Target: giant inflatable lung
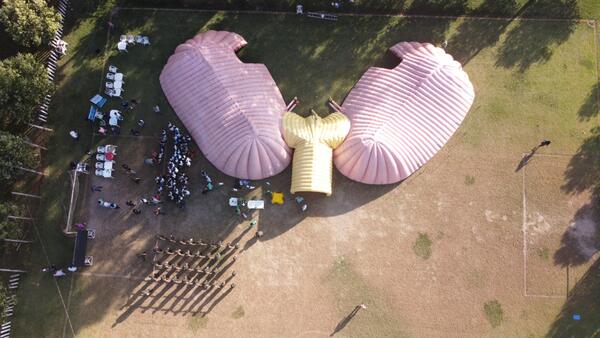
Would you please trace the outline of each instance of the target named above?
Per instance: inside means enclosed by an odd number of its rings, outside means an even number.
[[[339,171],[352,180],[370,184],[388,184],[398,182],[406,178],[432,158],[450,138],[460,125],[472,105],[474,98],[473,86],[460,64],[442,49],[426,43],[402,42],[393,46],[390,50],[401,59],[401,63],[393,69],[371,67],[356,84],[342,104],[342,111],[351,120],[351,130],[343,144],[334,151],[334,163]]]
[[[289,165],[291,158],[291,151],[284,142],[281,132],[281,119],[286,109],[281,93],[264,64],[245,64],[238,59],[236,52],[248,43],[239,35],[231,32],[219,31],[206,31],[178,46],[161,72],[160,83],[169,102],[208,160],[217,168],[226,174],[234,177],[248,179],[261,179],[278,174]]]

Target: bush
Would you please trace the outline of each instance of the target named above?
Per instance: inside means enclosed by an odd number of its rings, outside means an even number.
[[[33,119],[37,109],[46,95],[51,93],[53,88],[52,83],[48,80],[47,73],[43,65],[34,58],[33,54],[17,54],[16,56],[0,61],[0,129],[4,130],[10,129],[21,128],[34,120]]]
[[[496,300],[492,300],[484,304],[484,312],[486,317],[490,323],[493,328],[497,327],[504,321],[503,315],[503,311],[500,303]]]
[[[431,249],[432,242],[426,233],[419,233],[419,235],[413,246],[413,249],[416,255],[422,258],[422,259],[426,259],[430,258],[432,250]]]
[[[60,15],[43,0],[10,0],[4,1],[0,11],[0,21],[5,27],[7,32],[17,44],[27,47],[35,47],[40,46],[43,42],[50,43],[55,33],[60,25]]]

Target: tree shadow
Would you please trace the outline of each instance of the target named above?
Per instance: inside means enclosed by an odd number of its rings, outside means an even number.
[[[596,195],[592,202],[588,203],[577,211],[568,229],[563,235],[560,248],[554,253],[554,263],[563,267],[576,266],[587,263],[600,249],[600,227],[598,226],[600,218],[598,206],[599,201]]]
[[[522,13],[531,1],[527,3],[519,8],[515,0],[486,0],[478,7],[469,13],[469,15],[478,16],[486,15],[489,13],[497,13],[498,16],[508,18],[506,20],[484,19],[473,19],[465,18],[458,27],[455,34],[449,40],[447,50],[459,61],[464,65],[476,56],[482,50],[494,46],[511,22]]]
[[[554,264],[564,267],[575,266],[588,263],[600,249],[600,210],[598,206],[600,199],[600,155],[598,151],[600,144],[600,129],[596,127],[591,131],[592,135],[585,140],[575,155],[571,159],[565,172],[565,182],[561,188],[565,193],[576,194],[588,191],[591,193],[591,200],[576,212],[570,226],[561,239],[561,246],[554,256]],[[597,337],[600,333],[600,259],[596,259],[568,294],[567,299],[560,312],[547,333],[547,337]],[[579,118],[591,119],[597,112],[595,108],[597,98],[596,94],[597,86],[593,87],[588,99],[579,111]],[[576,321],[575,315],[581,316]]]
[[[546,335],[548,337],[597,337],[600,333],[600,259],[597,259],[590,267],[589,269],[568,294],[567,299],[560,312],[555,319]],[[580,315],[580,320],[575,320],[573,315]]]
[[[592,131],[592,136],[586,139],[577,152],[571,159],[565,172],[565,182],[561,188],[563,192],[571,194],[579,194],[587,191],[591,192],[591,202],[585,205],[577,211],[571,222],[571,225],[563,235],[560,248],[554,255],[555,264],[563,266],[576,266],[586,263],[599,250],[600,229],[598,225],[600,220],[600,210],[597,205],[600,200],[600,154],[598,150],[600,146],[600,127],[595,127]],[[595,92],[591,96],[595,97]]]
[[[580,17],[576,0],[540,0],[531,2],[521,14],[522,17],[536,16],[541,12],[548,16],[566,20],[536,21],[520,20],[515,27],[508,32],[504,41],[498,52],[496,66],[504,68],[514,68],[522,72],[528,69],[531,65],[548,61],[552,55],[554,47],[566,42],[578,23],[574,20]]]
[[[579,120],[582,121],[587,121],[593,118],[598,116],[598,112],[599,92],[600,89],[598,84],[595,84],[592,88],[584,104],[580,108],[578,112]]]
[[[561,188],[564,192],[574,194],[583,192],[589,189],[594,194],[598,194],[600,191],[600,153],[598,150],[600,146],[600,127],[594,127],[591,131],[591,136],[584,140],[583,144],[579,148],[577,152],[571,159],[565,172],[565,182]]]
[[[409,14],[436,15],[449,15],[456,16],[465,14],[467,10],[467,0],[413,0],[409,7],[407,8],[406,13]]]

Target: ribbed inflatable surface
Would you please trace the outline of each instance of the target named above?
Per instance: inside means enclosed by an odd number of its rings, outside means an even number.
[[[343,144],[334,151],[334,162],[339,171],[352,180],[370,184],[388,184],[398,182],[406,178],[432,158],[449,139],[459,126],[469,110],[474,100],[474,90],[468,76],[462,69],[461,65],[442,49],[426,43],[402,42],[393,46],[390,50],[403,60],[395,69],[387,69],[372,67],[364,74],[343,102],[342,111],[350,118],[352,127],[350,133]]]
[[[341,113],[333,113],[325,118],[320,117],[315,113],[305,118],[290,112],[285,114],[283,119],[284,139],[290,147],[295,148],[293,157],[291,193],[302,192],[318,192],[332,195],[332,172],[333,168],[332,159],[333,150],[343,142],[350,129],[350,120]]]
[[[240,61],[235,53],[248,43],[239,35],[231,32],[219,31],[206,31],[178,46],[161,72],[160,81],[163,90],[169,102],[208,160],[220,170],[230,176],[246,179],[260,179],[275,175],[286,168],[290,161],[290,150],[283,140],[280,129],[281,119],[286,107],[280,92],[266,67],[262,64],[247,64]]]

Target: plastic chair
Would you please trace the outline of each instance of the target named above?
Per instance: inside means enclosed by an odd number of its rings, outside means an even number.
[[[116,73],[118,69],[116,66],[112,65],[110,65],[108,69],[110,71],[108,72]]]
[[[114,80],[115,78],[115,73],[112,73],[110,72],[106,74],[106,78],[109,80]]]
[[[114,87],[113,83],[111,82],[106,82],[105,86],[106,86],[107,89],[113,89]]]

